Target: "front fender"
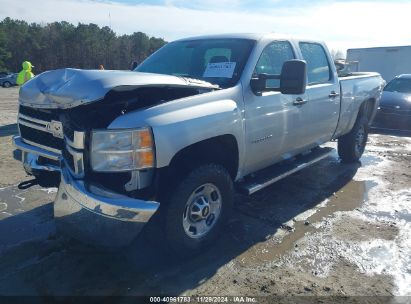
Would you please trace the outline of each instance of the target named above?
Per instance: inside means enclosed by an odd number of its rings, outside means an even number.
[[[241,89],[236,87],[228,89],[207,93],[177,100],[146,109],[130,113],[119,117],[110,124],[109,129],[124,128],[130,128],[146,126],[151,126],[154,134],[156,153],[156,166],[159,168],[168,166],[175,155],[184,148],[198,142],[221,135],[233,135],[237,141],[239,153],[239,164],[243,158],[243,120],[241,115],[242,101]]]

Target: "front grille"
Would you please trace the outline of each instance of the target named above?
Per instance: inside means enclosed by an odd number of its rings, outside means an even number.
[[[62,155],[66,162],[69,168],[74,172],[75,172],[74,158],[73,157],[68,151],[65,147],[62,151]]]
[[[63,128],[63,132],[66,137],[72,141],[74,141],[74,131],[76,130],[74,130],[69,122],[68,122],[64,124]]]
[[[42,120],[47,121],[55,120],[59,121],[59,116],[57,110],[36,109],[28,107],[23,106],[19,106],[19,113],[33,118]]]
[[[50,133],[49,133],[32,128],[26,126],[21,124],[19,124],[20,133],[23,140],[25,140],[41,145],[45,147],[49,147],[57,150],[61,150],[64,146],[64,140],[60,138],[55,137]]]
[[[76,177],[82,177],[84,173],[84,167],[83,154],[85,133],[72,128],[70,123],[65,116],[65,113],[60,110],[60,114],[55,110],[36,109],[22,106],[19,107],[19,123],[20,135],[25,142],[62,155],[66,161],[67,165]],[[64,134],[67,140],[62,139]]]
[[[39,155],[37,162],[40,165],[52,165],[56,167],[60,167],[60,161],[56,160],[54,160],[40,156]]]

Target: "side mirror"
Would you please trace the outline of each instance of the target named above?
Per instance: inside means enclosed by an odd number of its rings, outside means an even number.
[[[305,61],[301,60],[290,60],[283,63],[280,79],[280,92],[283,94],[293,94],[297,95],[305,93],[307,82],[307,66]]]
[[[262,93],[260,92],[266,91],[266,77],[262,76],[265,74],[254,74],[251,79],[250,82],[250,86],[253,92],[258,93]]]
[[[291,60],[284,62],[281,73],[280,75],[266,74],[265,73],[259,74],[254,74],[250,81],[250,86],[252,90],[255,94],[261,94],[262,92],[273,91],[279,91],[283,94],[293,94],[297,95],[305,93],[306,86],[307,82],[307,71],[306,62],[302,60]],[[267,85],[267,80],[279,80],[280,86],[278,87],[271,87]]]

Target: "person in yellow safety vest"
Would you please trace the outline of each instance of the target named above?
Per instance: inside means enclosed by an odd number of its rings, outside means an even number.
[[[34,74],[32,73],[32,69],[34,66],[28,61],[24,61],[22,64],[23,69],[19,72],[17,77],[16,82],[18,85],[22,85],[26,82],[34,77]]]

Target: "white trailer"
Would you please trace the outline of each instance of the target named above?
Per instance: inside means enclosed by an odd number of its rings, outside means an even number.
[[[377,47],[369,48],[355,48],[347,50],[347,62],[349,65],[350,72],[378,72],[382,76],[384,80],[388,82],[396,76],[402,74],[411,74],[411,45],[409,46]]]

